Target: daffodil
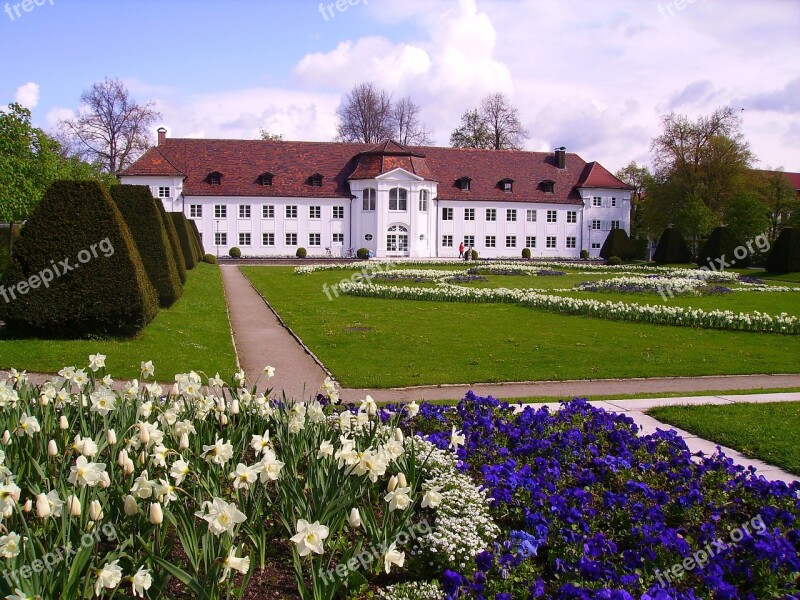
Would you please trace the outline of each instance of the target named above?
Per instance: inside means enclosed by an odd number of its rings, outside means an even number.
[[[328,527],[321,525],[319,521],[316,521],[312,524],[303,519],[298,519],[296,526],[296,534],[289,539],[296,544],[298,552],[301,557],[306,556],[313,552],[317,554],[324,554],[323,544],[329,533]]]

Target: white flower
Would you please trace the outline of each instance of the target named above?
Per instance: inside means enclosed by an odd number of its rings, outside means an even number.
[[[28,416],[24,411],[20,418],[20,424],[17,433],[21,436],[26,434],[31,437],[36,433],[41,431],[40,425],[35,416]]]
[[[271,366],[267,366],[265,367],[264,368],[264,373],[268,379],[272,378],[274,376],[275,372],[275,368]]]
[[[111,391],[103,386],[100,386],[97,390],[90,395],[91,403],[91,412],[96,412],[102,416],[106,416],[110,412],[116,408],[116,399]]]
[[[239,463],[234,471],[230,473],[229,477],[233,480],[233,487],[238,490],[239,488],[249,489],[250,485],[257,481],[260,469],[256,467],[248,466],[242,463]]]
[[[78,484],[91,487],[97,485],[101,480],[106,467],[104,463],[99,463],[89,462],[85,456],[79,456],[76,461],[75,465],[70,468],[70,474],[68,478],[69,483],[74,485]]]
[[[440,487],[434,487],[425,491],[422,501],[421,506],[423,508],[435,508],[441,503],[442,499],[441,493],[439,493]]]
[[[465,437],[460,430],[456,430],[456,426],[452,426],[451,433],[451,438],[449,446],[455,450],[456,450],[465,443]]]
[[[224,386],[224,382],[221,378],[218,371],[214,377],[209,378],[208,385],[211,387],[221,388]]]
[[[14,593],[6,596],[4,600],[35,600],[35,596],[28,596],[25,592],[18,588],[15,588]]]
[[[83,438],[80,434],[76,434],[72,447],[76,451],[88,458],[93,457],[98,451],[98,446],[91,437]]]
[[[235,504],[225,502],[223,499],[214,497],[212,502],[206,501],[202,504],[201,511],[196,512],[195,516],[203,519],[208,522],[209,531],[215,535],[220,535],[227,532],[233,536],[233,531],[236,525],[243,522],[247,519],[246,515],[237,509]]]
[[[114,382],[113,378],[109,375],[105,374],[101,380],[101,384],[110,389],[113,386]]]
[[[154,481],[148,479],[148,471],[144,470],[135,480],[133,485],[130,491],[132,494],[141,499],[146,499],[151,497],[153,493]]]
[[[265,453],[260,462],[256,465],[256,469],[260,472],[260,480],[265,483],[267,480],[276,481],[278,478],[281,470],[285,464],[285,463],[277,459],[275,453],[271,448]]]
[[[351,509],[348,518],[348,524],[351,528],[355,529],[361,526],[362,522],[358,508],[355,507]]]
[[[242,574],[247,574],[250,567],[250,557],[236,557],[237,547],[232,547],[223,564],[223,573],[220,580],[221,582],[225,581],[232,570],[236,571]]]
[[[82,511],[81,504],[79,498],[74,495],[67,496],[66,505],[68,510],[71,516],[76,517],[80,516]]]
[[[73,384],[75,384],[80,390],[87,384],[89,380],[86,372],[82,369],[76,370],[71,380]]]
[[[41,493],[36,496],[36,500],[35,504],[36,508],[37,516],[41,518],[47,518],[51,513],[50,504],[45,493]]]
[[[159,525],[163,523],[163,511],[160,502],[155,502],[150,504],[149,511],[149,522],[155,525]]]
[[[152,577],[149,571],[142,566],[137,571],[130,579],[132,586],[132,593],[134,597],[146,597],[145,592],[152,586]]]
[[[115,445],[117,442],[117,438],[115,430],[112,428],[107,430],[106,435],[107,443],[110,445]]]
[[[0,537],[0,557],[8,559],[14,558],[19,555],[21,538],[16,532],[10,532],[9,533]]]
[[[396,546],[396,542],[393,542],[386,550],[384,557],[384,565],[385,573],[389,574],[393,563],[399,567],[403,567],[406,553],[397,551]]]
[[[46,496],[50,509],[50,513],[52,517],[57,517],[61,516],[62,510],[64,503],[59,497],[56,490],[51,490]]]
[[[318,458],[328,457],[332,456],[334,451],[334,447],[332,443],[328,440],[324,440],[321,444],[317,454]]]
[[[48,443],[47,451],[49,456],[54,457],[58,455],[59,453],[58,446],[55,440],[51,439]]]
[[[409,493],[412,489],[409,487],[398,487],[385,495],[385,501],[389,503],[389,510],[392,511],[397,509],[404,510],[411,504]]]
[[[329,534],[329,529],[317,521],[310,525],[304,518],[297,521],[296,528],[297,533],[289,539],[296,544],[298,552],[301,557],[311,553],[324,554],[323,544]]]
[[[102,569],[97,572],[97,580],[94,587],[95,593],[96,596],[100,596],[103,588],[112,589],[116,588],[122,579],[122,570],[118,565],[119,559],[105,564]]]
[[[135,516],[139,511],[135,496],[130,495],[130,494],[126,496],[124,503],[124,510],[125,514],[129,517]]]
[[[154,494],[157,499],[165,505],[169,504],[169,502],[177,500],[176,487],[171,485],[167,479],[161,478],[154,486]]]
[[[216,437],[214,445],[203,445],[203,451],[202,456],[207,460],[219,465],[223,465],[233,457],[233,446],[229,443]]]
[[[419,407],[414,400],[412,402],[406,405],[406,408],[409,418],[414,418],[419,412]]]
[[[188,462],[184,461],[183,459],[179,459],[173,463],[170,469],[170,475],[175,481],[176,485],[180,485],[183,481],[190,471]]]
[[[378,408],[373,398],[368,394],[362,402],[359,409],[360,412],[363,412],[370,416],[374,416],[377,412]]]
[[[154,375],[154,367],[152,361],[143,361],[140,365],[141,375],[144,380]]]
[[[234,375],[234,381],[241,387],[243,387],[246,381],[246,375],[243,369],[241,369],[236,373]]]
[[[270,442],[269,431],[266,429],[263,435],[252,435],[251,446],[255,452],[256,456],[258,456],[267,450],[270,446]]]
[[[96,498],[90,502],[89,509],[89,518],[93,521],[100,521],[103,517],[103,512],[102,507],[100,503]]]
[[[104,368],[106,366],[105,364],[106,356],[98,353],[99,354],[93,354],[89,356],[89,367],[93,372],[97,372],[100,368]]]

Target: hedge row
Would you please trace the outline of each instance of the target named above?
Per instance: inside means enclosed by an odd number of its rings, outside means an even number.
[[[174,224],[183,254],[187,271],[195,268],[199,257],[197,245],[193,244],[194,236],[188,221],[183,213],[175,212],[169,212],[169,216]]]

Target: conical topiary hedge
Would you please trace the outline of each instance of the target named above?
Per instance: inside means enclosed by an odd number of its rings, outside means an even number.
[[[195,268],[197,264],[197,251],[196,246],[192,244],[193,234],[186,218],[184,214],[180,212],[170,212],[169,215],[172,219],[176,229],[178,237],[184,257],[187,270],[191,270]]]
[[[192,219],[188,219],[188,221],[195,236],[195,237],[199,251],[198,257],[198,261],[202,260],[205,254],[204,244],[203,244],[201,235],[198,228],[196,221]]]
[[[161,200],[156,199],[156,203],[165,226],[172,249],[181,283],[185,285],[187,278],[187,273],[186,264],[182,248],[175,224],[165,209]]]
[[[74,337],[95,334],[135,334],[151,322],[158,312],[157,294],[149,280],[136,245],[122,216],[104,185],[96,181],[56,181],[51,185],[25,225],[15,247],[14,255],[4,276],[1,302],[2,317],[11,331],[37,335]]]
[[[783,229],[773,244],[766,262],[765,267],[768,272],[780,273],[784,273],[800,271],[800,229],[787,227]]]
[[[653,258],[654,261],[661,264],[686,263],[692,262],[692,258],[691,253],[680,230],[672,227],[667,227],[664,231],[658,242]]]
[[[629,237],[624,229],[617,228],[610,230],[608,235],[600,251],[599,256],[606,259],[616,256],[624,260],[629,260],[635,257],[636,250]]]
[[[698,266],[714,270],[720,270],[731,266],[744,267],[750,265],[750,253],[746,247],[739,242],[728,227],[717,227],[712,232],[703,246],[700,250],[697,260]]]
[[[111,195],[125,220],[137,245],[144,266],[151,282],[157,291],[160,307],[168,307],[175,303],[182,294],[183,290],[173,252],[164,223],[156,205],[160,201],[154,198],[148,186],[140,185],[117,185],[110,189]]]

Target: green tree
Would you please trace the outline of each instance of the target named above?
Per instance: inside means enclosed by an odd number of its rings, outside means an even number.
[[[790,223],[800,219],[800,202],[791,183],[781,170],[760,172],[758,178],[758,194],[761,200],[768,210],[769,230],[769,236],[772,240],[777,238],[781,229]]]
[[[465,112],[461,117],[461,125],[452,132],[450,138],[450,146],[460,148],[469,148],[488,149],[492,147],[491,142],[491,137],[488,128],[476,109],[474,110]]]
[[[523,141],[528,137],[528,133],[520,121],[518,109],[512,105],[506,95],[499,93],[487,95],[481,102],[479,108],[464,113],[461,118],[461,125],[451,133],[450,146],[464,148],[497,149],[521,150]]]
[[[770,211],[761,200],[755,191],[742,190],[731,200],[726,209],[724,220],[728,229],[739,240],[743,242],[753,239],[759,234],[763,234],[771,229],[770,216]]]
[[[264,128],[259,128],[259,137],[258,139],[266,141],[284,141],[284,134],[273,134],[268,130]]]
[[[649,170],[646,166],[639,166],[635,161],[631,161],[628,165],[618,170],[615,175],[620,180],[634,188],[631,194],[631,237],[637,239],[651,239],[653,232],[649,231],[645,223],[644,210],[645,193],[647,186],[651,184],[653,177]]]

